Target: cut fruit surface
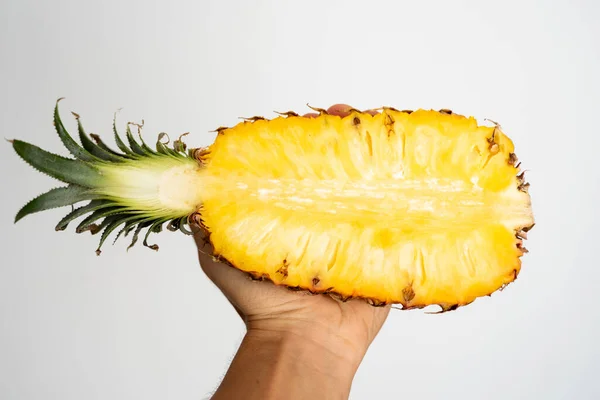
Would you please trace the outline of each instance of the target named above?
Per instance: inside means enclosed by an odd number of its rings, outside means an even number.
[[[87,137],[77,115],[82,147],[67,134],[56,109],[55,122],[59,135],[75,159],[62,158],[20,141],[12,141],[16,152],[35,168],[69,184],[66,188],[55,189],[31,201],[19,213],[17,219],[38,211],[89,200],[89,204],[71,211],[56,227],[62,231],[71,220],[87,215],[76,231],[102,232],[101,245],[113,231],[125,235],[133,231],[134,244],[142,229],[148,228],[143,242],[146,246],[149,233],[158,232],[166,222],[169,228],[189,232],[188,224],[198,223],[213,246],[215,256],[258,279],[267,279],[277,284],[342,298],[364,298],[374,305],[395,303],[411,309],[436,304],[449,311],[512,283],[520,271],[526,233],[534,224],[529,193],[511,141],[497,125],[482,126],[474,119],[443,111],[403,112],[385,107],[380,113],[351,111],[344,117],[322,113],[313,119],[290,113],[272,120],[254,118],[230,128],[221,128],[211,147],[188,150],[180,139],[170,147],[160,137],[155,150],[135,140],[128,126],[126,146],[114,129],[119,152],[112,150],[96,136]]]
[[[230,130],[222,130],[205,158],[201,214],[216,252],[238,268],[290,286],[296,286],[317,292],[334,291],[345,297],[366,297],[382,303],[401,303],[408,307],[441,304],[448,307],[468,303],[513,281],[520,270],[521,243],[514,233],[532,224],[529,195],[519,189],[517,170],[510,160],[514,150],[512,142],[496,127],[478,126],[474,119],[428,111],[418,111],[411,114],[388,110],[375,116],[355,113],[345,118],[325,115],[315,119],[293,117],[242,124]]]

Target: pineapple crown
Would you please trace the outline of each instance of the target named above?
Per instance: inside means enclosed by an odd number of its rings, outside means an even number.
[[[67,184],[66,186],[55,188],[33,199],[20,209],[15,218],[15,223],[28,215],[50,209],[86,202],[82,207],[75,208],[59,221],[55,229],[62,232],[76,218],[86,216],[74,230],[78,233],[89,231],[93,234],[102,233],[96,253],[100,254],[102,246],[111,233],[120,228],[114,241],[133,232],[133,236],[128,249],[135,246],[142,231],[147,228],[142,245],[158,251],[157,244],[148,244],[149,234],[162,232],[163,225],[168,222],[167,229],[174,231],[179,230],[187,234],[192,234],[187,214],[175,216],[157,212],[143,212],[125,201],[101,189],[111,183],[103,172],[103,166],[129,166],[144,161],[169,161],[173,163],[192,162],[194,149],[188,150],[181,137],[169,147],[169,139],[167,133],[160,133],[154,150],[146,144],[141,136],[141,124],[128,123],[126,129],[126,145],[116,129],[116,113],[113,122],[114,139],[120,151],[113,150],[96,135],[86,133],[78,114],[72,113],[77,121],[80,144],[67,132],[60,117],[58,105],[62,98],[57,100],[54,110],[54,126],[63,144],[74,158],[67,158],[46,151],[32,144],[19,140],[10,140],[14,149],[21,158],[35,169]],[[136,125],[140,142],[136,141],[130,127]]]

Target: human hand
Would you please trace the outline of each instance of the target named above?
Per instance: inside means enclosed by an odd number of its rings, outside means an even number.
[[[250,337],[258,339],[262,346],[273,341],[293,343],[294,362],[311,364],[318,369],[335,368],[341,379],[351,380],[369,346],[381,328],[390,310],[390,306],[374,307],[362,300],[355,299],[343,302],[326,295],[292,291],[269,282],[253,281],[243,272],[213,260],[212,248],[200,230],[195,230],[195,239],[198,247],[200,264],[206,274],[222,292],[236,310],[245,323]],[[328,108],[328,113],[343,116],[348,115],[351,106],[339,104]],[[328,367],[319,364],[323,362],[314,354],[326,354]],[[303,360],[301,352],[309,357]],[[318,114],[311,114],[304,115],[310,117]]]

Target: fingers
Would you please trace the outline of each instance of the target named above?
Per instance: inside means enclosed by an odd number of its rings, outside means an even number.
[[[242,272],[214,260],[213,255],[213,247],[207,239],[205,233],[197,227],[193,226],[194,237],[198,250],[198,254],[200,265],[206,275],[222,292],[234,308],[240,317],[245,321],[245,315],[240,305],[240,301],[239,296],[232,295],[231,292],[236,290],[236,285],[242,285],[247,284],[248,279]]]
[[[335,104],[330,107],[326,110],[327,114],[339,116],[343,118],[351,114],[351,112],[356,109],[348,104],[338,103],[340,104]],[[380,114],[378,110],[373,109],[369,109],[362,112],[372,115]],[[313,112],[302,115],[303,117],[312,118],[318,117],[320,114]]]
[[[243,282],[250,281],[247,275],[241,271],[230,267],[215,259],[213,255],[213,246],[207,238],[205,232],[196,226],[192,226],[192,230],[194,233],[194,237],[198,250],[198,256],[201,267],[210,280],[214,282],[219,287],[226,292],[234,285]]]
[[[213,259],[213,248],[204,231],[194,224],[192,224],[191,227],[193,234],[194,240],[196,244],[198,251],[198,255],[201,266],[204,271],[210,279],[214,281],[215,269],[218,267],[219,263]]]
[[[374,116],[375,115],[379,114],[380,112],[378,110],[374,109],[371,109],[367,110],[363,111],[363,112]]]
[[[242,271],[224,264],[213,257],[213,248],[211,244],[206,238],[204,232],[197,228],[192,228],[194,233],[194,237],[198,250],[198,256],[201,267],[208,278],[216,284],[225,294],[231,301],[233,296],[231,296],[232,292],[240,289],[238,285],[249,285],[256,286],[257,282],[253,282],[247,274]]]
[[[196,245],[198,249],[198,256],[201,267],[206,275],[215,283],[218,285],[222,279],[223,270],[227,270],[231,268],[223,268],[223,265],[214,259],[213,254],[213,247],[203,231],[197,228],[196,229],[192,228]]]
[[[342,118],[348,116],[353,108],[349,105],[345,104],[335,104],[328,108],[327,113],[332,115],[336,115],[342,117]]]

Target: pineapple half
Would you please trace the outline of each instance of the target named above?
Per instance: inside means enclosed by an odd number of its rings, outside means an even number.
[[[64,158],[17,139],[11,142],[15,150],[31,166],[67,184],[35,198],[19,211],[15,221],[39,211],[86,202],[66,215],[55,228],[61,230],[81,216],[76,232],[102,233],[97,252],[112,232],[117,238],[132,233],[132,246],[145,228],[143,244],[155,250],[159,246],[147,244],[150,233],[160,232],[163,226],[190,234],[193,226],[203,229],[214,250],[214,257],[253,276],[295,289],[328,294],[339,299],[364,298],[372,305],[401,304],[404,310],[438,304],[446,312],[503,288],[515,279],[520,271],[526,233],[534,224],[528,187],[514,152],[514,145],[497,124],[482,126],[475,120],[444,110],[400,111],[385,107],[378,113],[349,110],[346,116],[332,115],[320,108],[316,117],[303,117],[291,111],[269,121],[261,117],[250,118],[231,128],[220,128],[213,144],[206,148],[187,149],[180,136],[170,147],[167,134],[161,134],[154,149],[145,144],[138,129],[139,141],[130,130],[135,124],[127,124],[125,144],[113,124],[115,140],[120,152],[109,148],[98,136],[86,134],[76,113],[81,145],[70,136],[61,121],[57,104],[54,111],[54,124],[60,138],[74,158]]]

